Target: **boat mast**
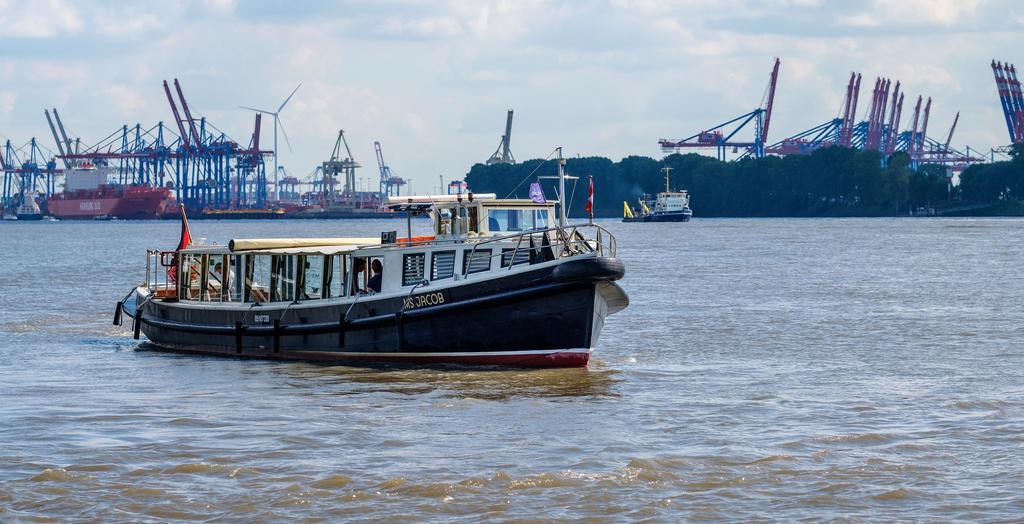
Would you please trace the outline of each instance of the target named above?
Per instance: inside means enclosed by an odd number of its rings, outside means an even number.
[[[671,167],[667,166],[661,168],[665,175],[665,191],[666,193],[670,192],[669,185],[669,174],[672,169]]]
[[[567,221],[566,217],[565,186],[565,171],[564,173],[565,160],[562,156],[562,147],[558,147],[558,167],[559,189],[559,209],[560,207],[559,223],[560,227],[566,227]]]

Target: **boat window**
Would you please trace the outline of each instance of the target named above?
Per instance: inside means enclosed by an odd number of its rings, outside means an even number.
[[[322,289],[325,291],[324,298],[344,296],[344,284],[348,277],[347,266],[347,255],[335,255],[326,258],[322,280]]]
[[[431,268],[431,280],[439,280],[453,277],[455,268],[455,251],[439,251],[432,253]]]
[[[464,207],[459,207],[457,210],[457,214],[456,221],[454,225],[453,233],[456,235],[465,235],[469,230],[468,210]]]
[[[201,275],[199,281],[199,286],[202,291],[199,295],[199,300],[206,301],[211,300],[211,293],[209,277],[210,265],[210,255],[202,255],[199,257],[200,261]]]
[[[246,257],[245,284],[244,297],[246,302],[269,302],[270,276],[270,255],[250,255]]]
[[[463,269],[466,274],[486,271],[490,269],[491,259],[491,249],[479,249],[475,251],[468,249],[464,251]]]
[[[436,229],[435,234],[438,236],[446,236],[452,234],[452,212],[448,209],[442,209],[437,212],[438,214],[436,221]]]
[[[515,248],[503,248],[501,258],[501,267],[509,267],[510,265],[528,263],[530,259],[530,250],[527,246],[523,246],[517,249]]]
[[[237,282],[236,273],[234,269],[236,263],[237,256],[222,255],[211,255],[209,263],[210,268],[209,271],[207,288],[211,301],[225,301],[238,300],[237,294],[234,292]]]
[[[193,300],[202,300],[203,293],[201,292],[202,288],[202,255],[192,255],[189,272],[189,298]]]
[[[183,254],[181,263],[182,271],[178,272],[183,276],[180,283],[181,287],[180,296],[187,300],[200,300],[201,296],[200,289],[201,291],[202,263],[201,255]]]
[[[191,267],[193,255],[185,254],[181,254],[179,261],[180,268],[177,272],[179,291],[178,296],[182,299],[190,299],[191,294],[190,292],[192,276]]]
[[[469,216],[469,231],[476,232],[480,232],[479,223],[479,215],[478,208],[475,206],[468,210]]]
[[[533,222],[532,227],[535,229],[544,229],[548,228],[548,209],[542,210],[535,210],[533,213]]]
[[[351,285],[349,287],[349,294],[352,295],[364,294],[366,291],[366,285],[369,275],[368,259],[364,257],[354,257],[353,261]]]
[[[323,295],[323,277],[324,261],[325,257],[322,255],[298,255],[296,282],[296,287],[299,291],[298,300],[320,299]]]
[[[407,286],[415,285],[421,283],[425,277],[425,253],[416,253],[414,254],[407,254],[403,255],[403,262],[402,285]]]
[[[366,291],[373,293],[380,293],[382,289],[383,277],[383,259],[379,257],[370,258],[370,277],[367,283]]]
[[[226,300],[235,302],[242,301],[243,289],[243,280],[237,276],[244,274],[244,256],[238,255],[227,255],[228,265],[227,281],[229,292]]]
[[[516,209],[490,209],[488,212],[488,221],[489,231],[493,232],[512,231],[522,231],[527,219],[529,211]]]
[[[270,281],[271,301],[292,301],[294,298],[294,285],[295,263],[296,257],[287,255],[271,255]]]

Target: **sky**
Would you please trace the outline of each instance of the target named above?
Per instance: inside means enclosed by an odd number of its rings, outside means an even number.
[[[54,0],[0,0],[0,137],[18,146],[35,136],[49,149],[55,148],[42,110],[57,107],[69,131],[87,144],[96,144],[123,125],[173,123],[161,81],[179,79],[191,108],[240,143],[249,143],[254,115],[240,106],[274,109],[301,83],[280,117],[292,147],[279,137],[280,164],[302,179],[328,158],[341,128],[362,168],[356,176],[368,182],[377,178],[373,141],[381,141],[386,162],[419,193],[437,191],[440,177],[460,180],[474,163],[485,161],[498,146],[508,108],[516,110],[510,147],[517,160],[546,157],[560,145],[567,156],[661,156],[658,138],[683,138],[761,106],[774,57],[782,60],[769,143],[836,117],[851,70],[864,75],[858,114],[864,116],[876,76],[900,80],[909,100],[919,94],[934,97],[929,136],[944,139],[957,111],[962,113],[952,145],[985,150],[1009,142],[989,63],[993,59],[1024,65],[1024,2],[969,0],[765,0],[453,1],[181,0],[103,2]],[[266,119],[261,145],[272,145],[273,131]],[[905,103],[903,122],[908,125],[911,104]]]

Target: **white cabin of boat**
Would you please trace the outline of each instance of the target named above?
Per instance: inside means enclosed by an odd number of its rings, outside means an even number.
[[[689,196],[687,191],[674,191],[658,192],[654,205],[654,213],[672,213],[683,212],[689,209]]]

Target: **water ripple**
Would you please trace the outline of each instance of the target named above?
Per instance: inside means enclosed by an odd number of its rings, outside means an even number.
[[[7,271],[0,280],[0,520],[10,521],[313,521],[762,520],[918,520],[1016,521],[1024,511],[1024,454],[1024,405],[1020,260],[1024,260],[1024,221],[1018,220],[697,220],[684,226],[606,223],[619,237],[620,255],[630,268],[623,284],[633,299],[630,308],[609,320],[589,370],[359,368],[186,356],[154,351],[109,322],[113,304],[138,277],[107,270],[109,253],[142,253],[156,238],[177,239],[177,223],[59,223],[42,243],[31,224],[1,224]],[[278,222],[196,223],[197,233],[211,238],[276,235]],[[392,228],[388,222],[327,222],[300,224],[308,236],[336,236],[340,226],[358,237]],[[52,293],[40,293],[35,277],[53,274]]]

